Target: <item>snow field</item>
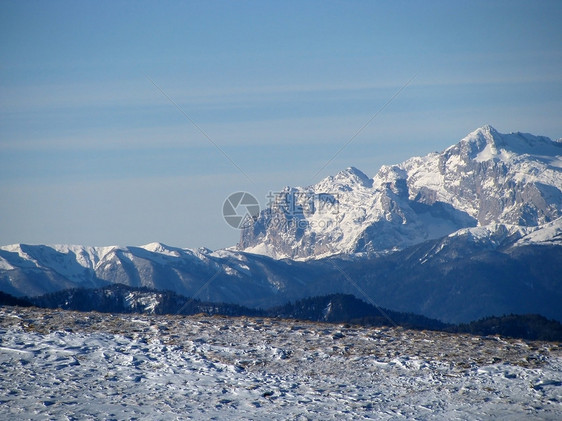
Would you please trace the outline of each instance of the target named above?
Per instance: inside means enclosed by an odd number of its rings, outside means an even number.
[[[388,328],[371,328],[269,319],[127,315],[116,315],[5,307],[0,310],[0,419],[256,419],[428,419],[560,419],[562,415],[562,348],[558,344]]]

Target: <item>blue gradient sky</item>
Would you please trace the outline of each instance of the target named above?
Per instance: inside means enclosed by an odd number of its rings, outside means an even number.
[[[0,243],[68,243],[92,245],[138,245],[154,241],[182,247],[223,247],[236,244],[239,234],[221,219],[222,202],[231,191],[251,191],[265,205],[265,195],[286,185],[309,185],[352,164],[372,177],[382,164],[390,164],[447,147],[471,131],[489,122],[501,132],[522,131],[558,138],[562,136],[562,1],[327,2],[163,2],[1,1],[0,8]],[[415,74],[415,78],[340,155],[317,175],[317,171]],[[157,90],[148,77],[164,90],[250,178],[251,182]]]

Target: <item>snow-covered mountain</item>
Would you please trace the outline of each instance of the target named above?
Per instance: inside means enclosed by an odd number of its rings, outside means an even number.
[[[16,245],[0,247],[0,290],[18,296],[35,296],[71,288],[95,288],[117,283],[133,287],[144,287],[169,291],[210,302],[223,302],[252,307],[270,308],[303,298],[338,293],[352,294],[359,298],[393,310],[415,313],[449,322],[465,322],[492,315],[535,313],[562,321],[562,280],[559,269],[562,265],[562,217],[555,221],[536,227],[498,224],[462,229],[441,238],[420,243],[395,252],[369,256],[335,256],[305,261],[277,260],[267,256],[227,250],[220,251],[179,249],[156,243],[140,247],[119,247],[87,248],[79,246],[46,246]],[[134,307],[150,305],[150,298],[136,297]]]
[[[449,322],[464,322],[491,315],[536,313],[562,321],[562,279],[559,269],[562,265],[562,143],[531,135],[518,133],[503,135],[486,125],[472,133],[455,145],[442,152],[408,160],[398,165],[383,167],[373,179],[353,167],[307,188],[287,188],[272,199],[272,206],[262,212],[253,226],[244,232],[238,250],[181,249],[154,242],[140,247],[101,247],[29,245],[19,244],[0,247],[0,291],[17,296],[35,296],[71,288],[96,288],[115,283],[170,291],[209,302],[220,302],[267,308],[304,298],[337,293],[352,294],[392,310],[416,313]]]
[[[52,246],[19,244],[0,247],[0,290],[16,296],[36,296],[69,288],[95,288],[114,283],[135,287],[145,287],[173,291],[188,296],[194,296],[211,301],[242,302],[246,305],[259,306],[263,297],[268,297],[268,303],[272,302],[270,296],[286,289],[291,290],[292,275],[276,274],[279,263],[266,257],[226,250],[211,251],[203,248],[196,250],[177,248],[158,243],[151,243],[140,247],[92,247],[61,245]],[[281,301],[273,304],[285,303]]]
[[[287,188],[277,195],[272,206],[262,211],[256,223],[243,231],[238,248],[248,252],[264,254],[277,258],[308,259],[338,254],[384,252],[398,249],[448,235],[460,229],[491,225],[504,224],[523,228],[541,226],[562,216],[562,142],[556,142],[546,138],[523,133],[500,134],[492,126],[484,126],[442,152],[412,158],[398,165],[384,166],[372,179],[356,168],[349,168],[312,186],[306,187]]]

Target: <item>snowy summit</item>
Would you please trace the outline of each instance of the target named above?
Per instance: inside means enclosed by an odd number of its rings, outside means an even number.
[[[471,133],[456,144],[439,153],[432,153],[423,157],[413,157],[397,165],[383,166],[372,179],[353,166],[310,187],[287,188],[288,197],[297,203],[299,212],[293,214],[285,212],[283,206],[264,210],[255,224],[243,232],[238,248],[244,251],[263,254],[276,258],[308,259],[338,254],[384,252],[399,249],[428,240],[443,237],[461,229],[492,224],[506,224],[524,227],[538,227],[562,216],[562,144],[545,137],[522,133],[502,134],[487,124]],[[337,205],[326,209],[303,202],[323,196],[328,197]]]

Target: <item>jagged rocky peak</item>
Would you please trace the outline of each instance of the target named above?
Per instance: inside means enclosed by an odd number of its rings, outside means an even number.
[[[536,136],[528,133],[516,132],[505,134],[499,133],[496,129],[489,125],[485,125],[469,134],[457,144],[447,149],[448,155],[452,155],[457,154],[465,160],[475,160],[479,162],[491,160],[500,160],[505,161],[519,155],[538,155],[547,157],[560,155],[562,152],[562,144],[556,142],[545,136]]]
[[[318,206],[306,207],[314,211],[300,213],[296,219],[280,218],[285,224],[271,225],[272,212],[263,212],[254,226],[244,231],[238,248],[246,251],[267,254],[273,257],[306,258],[326,256],[332,254],[394,250],[450,234],[460,229],[491,224],[507,224],[525,226],[540,226],[562,216],[562,144],[545,137],[522,133],[501,134],[491,126],[487,125],[474,131],[454,145],[441,152],[421,157],[414,157],[396,165],[383,166],[372,180],[356,168],[351,167],[312,186],[287,190],[314,201],[319,195],[332,193],[336,207],[330,207],[331,213],[321,212]]]
[[[387,166],[383,165],[373,180],[373,187],[376,189],[387,189],[396,195],[408,197],[408,191],[407,180],[408,174],[404,169],[397,165]]]
[[[364,173],[358,169],[354,167],[348,167],[343,171],[339,172],[334,178],[334,180],[344,182],[357,183],[365,187],[371,187],[373,180]]]
[[[335,175],[327,177],[315,185],[311,186],[308,188],[319,192],[323,190],[326,192],[335,190],[340,191],[348,191],[355,188],[372,188],[373,180],[360,170],[354,167],[348,167]]]
[[[464,138],[458,143],[481,141],[477,143],[494,144],[502,139],[502,134],[497,131],[493,126],[487,124],[475,130]]]
[[[506,140],[503,135],[490,125],[486,125],[477,129],[469,134],[456,144],[446,149],[443,154],[445,158],[456,157],[461,159],[465,162],[471,161],[479,158],[479,155],[486,151],[490,158],[498,154],[500,150],[505,149],[506,145]]]

